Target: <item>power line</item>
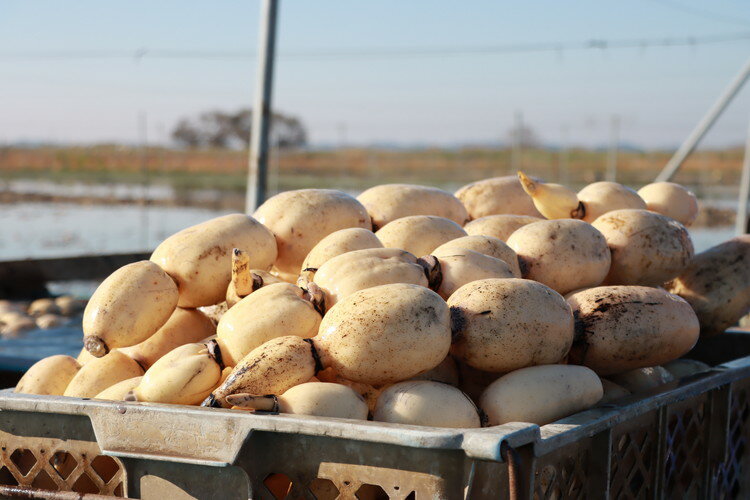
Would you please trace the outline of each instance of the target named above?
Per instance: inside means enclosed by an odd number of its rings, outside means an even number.
[[[706,10],[671,0],[648,0],[679,11],[706,19],[710,19],[718,21],[746,27],[750,27],[750,20]]]
[[[327,58],[334,59],[342,58],[393,57],[447,56],[468,55],[501,54],[543,52],[557,52],[591,50],[662,47],[692,46],[732,42],[744,40],[750,40],[750,32],[734,34],[699,36],[605,40],[607,39],[592,39],[576,42],[548,42],[517,44],[462,47],[404,48],[384,48],[360,49],[313,52],[302,52],[282,54],[287,59]]]
[[[323,49],[312,51],[289,51],[280,53],[279,59],[292,61],[325,60],[450,56],[553,52],[639,48],[640,49],[694,46],[727,43],[750,40],[750,31],[732,34],[632,39],[592,39],[575,42],[548,42],[496,45],[484,45],[457,47],[412,47],[390,48],[363,48],[347,50],[331,49]],[[137,61],[147,58],[160,59],[189,59],[220,60],[255,59],[257,53],[250,51],[225,51],[140,48],[136,50],[79,50],[55,51],[0,52],[0,60],[73,59],[131,59]]]

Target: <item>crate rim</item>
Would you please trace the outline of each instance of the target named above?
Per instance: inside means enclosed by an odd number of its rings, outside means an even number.
[[[461,451],[469,458],[502,462],[501,447],[504,442],[514,448],[531,445],[535,456],[541,456],[581,439],[590,437],[619,423],[750,376],[750,355],[717,366],[706,372],[683,378],[648,392],[623,398],[620,403],[596,407],[543,426],[520,422],[478,429],[450,429],[298,415],[278,415],[256,414],[234,410],[163,404],[106,401],[93,399],[17,394],[10,389],[0,390],[0,413],[7,411],[74,415],[88,417],[103,454],[125,458],[143,458],[200,465],[223,466],[234,464],[237,460],[243,444],[252,432],[271,432],[309,435],[393,445],[405,447]],[[180,432],[198,425],[197,441],[208,446],[182,446],[178,443],[152,443],[153,449],[146,450],[139,447],[138,438],[142,438],[137,429],[123,430],[123,421],[136,425],[142,421],[153,428],[170,428]],[[216,444],[209,444],[213,433],[217,437]]]
[[[540,437],[535,444],[534,448],[536,456],[546,455],[554,450],[568,445],[580,439],[592,436],[616,425],[673,403],[677,403],[706,392],[750,376],[750,355],[717,366],[708,371],[685,377],[663,385],[651,391],[622,398],[620,404],[607,404],[581,412],[540,427]]]
[[[281,414],[276,415],[256,414],[235,410],[149,403],[121,402],[59,396],[43,396],[13,393],[11,389],[2,389],[0,393],[0,411],[13,411],[75,415],[88,417],[104,454],[119,457],[148,458],[201,465],[226,466],[235,462],[242,444],[251,432],[265,431],[292,434],[303,434],[410,447],[463,451],[469,457],[485,460],[501,461],[500,448],[503,441],[513,447],[523,446],[539,438],[539,426],[526,423],[511,423],[500,426],[472,429],[454,429],[396,424],[380,422]],[[202,450],[191,449],[192,456],[181,450],[165,454],[128,451],[122,444],[115,444],[110,432],[112,421],[125,415],[132,419],[142,418],[165,426],[201,422],[205,423],[214,430],[224,430],[232,435],[225,440],[228,446],[217,453],[199,454]]]

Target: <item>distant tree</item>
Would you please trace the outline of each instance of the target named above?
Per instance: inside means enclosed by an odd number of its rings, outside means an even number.
[[[201,133],[189,120],[181,119],[172,131],[172,139],[183,147],[192,148],[200,147],[202,142]]]
[[[231,135],[235,141],[237,141],[245,148],[249,146],[251,134],[252,116],[252,111],[249,109],[243,109],[230,116],[228,121],[228,125]]]
[[[182,147],[193,148],[207,147],[223,149],[248,147],[251,137],[252,113],[251,109],[243,109],[233,113],[228,113],[220,111],[212,111],[201,114],[197,120],[184,119],[180,120],[172,132],[172,139]],[[305,146],[307,142],[307,133],[305,127],[298,118],[280,113],[273,113],[271,123],[271,134],[270,138],[272,146],[284,149]]]
[[[298,147],[307,144],[307,133],[305,127],[298,118],[284,115],[278,113],[274,113],[272,119],[271,140],[274,145],[282,149]]]

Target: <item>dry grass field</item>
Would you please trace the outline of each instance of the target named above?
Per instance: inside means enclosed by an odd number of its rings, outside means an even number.
[[[160,148],[141,149],[122,146],[81,147],[0,148],[0,179],[41,179],[59,182],[124,183],[156,183],[172,185],[177,191],[205,188],[239,192],[244,191],[247,163],[246,152],[219,150],[185,151]],[[396,150],[352,148],[351,149],[272,152],[270,179],[272,189],[288,189],[317,186],[334,187],[356,191],[378,183],[391,182],[413,182],[453,188],[478,179],[513,173],[510,150],[483,148]],[[687,162],[675,180],[691,186],[700,194],[705,186],[737,186],[743,155],[742,148],[696,152]],[[635,187],[650,182],[671,156],[671,151],[620,151],[618,157],[618,181]],[[567,152],[568,175],[570,184],[577,186],[603,179],[607,157],[606,151],[573,149]],[[547,149],[530,149],[523,152],[520,164],[524,170],[549,180],[565,179],[559,151]]]

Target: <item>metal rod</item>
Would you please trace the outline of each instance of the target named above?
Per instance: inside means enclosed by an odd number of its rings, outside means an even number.
[[[750,61],[748,61],[743,68],[704,116],[656,178],[655,182],[669,181],[674,175],[688,156],[689,156],[698,144],[742,87],[750,75]]]
[[[501,457],[507,465],[508,475],[508,488],[509,500],[519,500],[524,497],[521,496],[522,487],[519,466],[520,468],[520,458],[517,451],[506,442],[506,441],[502,441],[500,449]]]
[[[267,193],[269,140],[271,124],[271,109],[277,16],[279,0],[263,0],[260,19],[257,78],[252,119],[251,139],[248,178],[246,196],[246,212],[251,213],[264,201]]]
[[[740,183],[738,205],[735,228],[736,235],[742,235],[748,233],[748,201],[750,197],[750,124],[748,127],[748,133],[744,155],[743,165]]]

